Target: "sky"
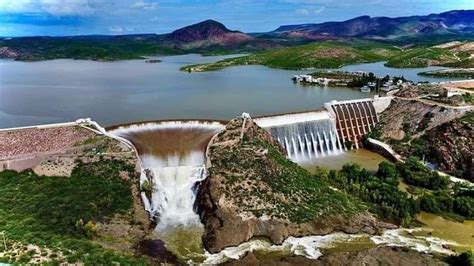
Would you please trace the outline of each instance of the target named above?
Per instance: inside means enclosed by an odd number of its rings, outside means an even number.
[[[50,36],[71,35],[105,34],[168,33],[178,28],[208,19],[213,19],[223,23],[232,30],[240,30],[246,32],[264,32],[273,30],[281,25],[324,22],[329,21],[340,21],[363,15],[395,17],[399,16],[424,15],[458,9],[474,9],[474,0],[272,0],[128,0],[0,0],[0,36],[34,36],[45,35]]]

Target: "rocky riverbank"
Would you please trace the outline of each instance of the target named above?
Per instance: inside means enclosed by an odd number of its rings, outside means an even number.
[[[398,247],[386,247],[378,246],[373,248],[350,252],[341,252],[324,255],[316,260],[311,259],[299,256],[295,256],[280,258],[276,258],[260,257],[252,252],[248,253],[245,257],[238,261],[231,261],[223,265],[227,266],[244,265],[275,265],[279,266],[288,265],[312,265],[316,266],[329,265],[414,265],[449,265],[442,260],[442,259],[430,254],[421,253],[411,250]]]
[[[428,158],[434,163],[436,163],[440,170],[469,180],[474,182],[474,166],[473,162],[474,156],[473,152],[474,142],[474,113],[472,112],[461,118],[449,122],[427,131],[425,135],[421,138],[426,144]]]
[[[474,136],[473,131],[472,112],[469,107],[450,106],[446,104],[426,101],[418,99],[423,95],[423,91],[417,90],[404,92],[402,96],[408,98],[394,98],[391,104],[380,116],[380,121],[375,130],[371,133],[371,137],[379,139],[390,144],[396,152],[406,157],[414,156],[432,163],[440,170],[456,176],[472,180],[473,176],[472,164],[473,156],[472,149]]]
[[[266,237],[276,244],[280,244],[289,236],[299,236],[325,234],[337,231],[352,233],[364,232],[371,234],[377,233],[382,228],[395,226],[380,222],[368,212],[366,207],[363,203],[332,188],[327,183],[311,175],[304,169],[285,158],[283,148],[264,130],[259,127],[250,119],[237,118],[231,121],[226,127],[210,144],[208,154],[210,166],[208,178],[200,185],[197,200],[198,210],[205,227],[204,243],[208,251],[215,253],[226,247],[237,245],[254,237]]]

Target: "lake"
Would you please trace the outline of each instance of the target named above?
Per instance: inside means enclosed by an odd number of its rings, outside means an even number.
[[[324,103],[329,101],[362,98],[368,97],[369,93],[361,93],[358,89],[340,88],[325,88],[295,84],[290,79],[293,75],[311,72],[307,70],[295,71],[272,69],[262,66],[239,66],[227,68],[219,71],[200,73],[188,73],[179,71],[180,67],[190,64],[210,62],[226,58],[222,56],[204,57],[194,54],[160,57],[162,63],[148,64],[141,60],[110,62],[100,62],[76,60],[57,60],[37,62],[20,62],[0,60],[0,128],[13,127],[75,120],[79,118],[90,117],[105,126],[144,120],[202,118],[213,119],[230,119],[245,112],[258,116],[276,113],[303,111],[322,107]],[[421,69],[393,69],[384,67],[382,63],[345,66],[342,70],[355,70],[372,71],[379,75],[403,75],[407,78],[415,80],[446,80],[415,76]]]

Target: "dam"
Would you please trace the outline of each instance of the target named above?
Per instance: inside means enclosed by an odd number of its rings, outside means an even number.
[[[168,249],[186,260],[198,260],[203,258],[204,250],[201,239],[204,229],[199,217],[194,208],[199,183],[208,176],[206,150],[211,139],[225,128],[226,121],[183,120],[181,121],[165,121],[145,122],[115,126],[107,129],[107,133],[123,140],[134,147],[140,160],[141,173],[140,177],[141,197],[145,208],[156,225],[154,232],[158,238],[164,241]],[[371,130],[377,121],[377,114],[390,103],[390,99],[374,99],[343,102],[333,101],[325,104],[324,108],[305,112],[284,114],[253,118],[257,125],[265,129],[285,148],[288,158],[302,164],[334,155],[343,154],[347,150],[352,148],[347,142],[355,142],[354,148],[359,148],[360,137]]]
[[[141,195],[146,209],[157,223],[157,229],[164,230],[171,226],[195,224],[200,224],[199,216],[192,210],[195,199],[195,185],[206,177],[205,158],[205,151],[208,143],[213,136],[225,127],[220,123],[208,121],[163,121],[121,126],[108,130],[112,134],[118,136],[131,142],[137,151],[139,156],[142,170],[140,180],[142,190]]]
[[[260,126],[266,129],[271,133],[272,137],[285,147],[288,157],[296,161],[315,158],[322,156],[339,153],[343,151],[343,147],[338,135],[332,119],[329,112],[322,110],[308,112],[289,114],[274,116],[254,118],[254,121]]]
[[[193,210],[195,185],[207,177],[205,152],[208,144],[212,137],[224,129],[225,121],[208,121],[202,120],[186,121],[167,121],[147,122],[116,126],[108,129],[109,133],[125,140],[134,146],[139,156],[142,169],[140,179],[142,190],[141,195],[146,209],[157,223],[157,227],[161,230],[173,225],[200,224],[199,218]],[[340,154],[349,149],[361,147],[361,139],[363,135],[369,133],[378,121],[378,114],[388,107],[391,97],[377,97],[357,100],[343,101],[332,101],[325,104],[324,108],[298,113],[292,113],[252,118],[257,124],[271,133],[272,137],[280,143],[285,149],[289,158],[296,162],[304,162],[327,156]]]
[[[362,137],[373,129],[378,121],[378,115],[390,105],[391,97],[375,97],[363,99],[344,101],[332,101],[325,104],[323,109],[315,110],[304,112],[258,117],[253,118],[258,125],[268,130],[275,139],[286,149],[288,157],[296,162],[305,161],[320,157],[337,154],[352,148],[359,149],[362,145]]]

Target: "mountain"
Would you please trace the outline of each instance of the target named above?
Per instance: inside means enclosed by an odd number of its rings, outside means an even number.
[[[242,32],[236,31],[232,31],[225,27],[222,23],[212,20],[207,20],[202,22],[195,24],[176,30],[169,34],[168,38],[172,41],[179,43],[192,43],[199,44],[199,46],[206,45],[211,45],[215,44],[224,45],[231,45],[250,41],[254,38]]]
[[[299,37],[313,40],[354,38],[395,40],[407,37],[419,37],[441,35],[474,35],[474,10],[458,10],[437,14],[432,14],[425,16],[416,16],[392,18],[386,17],[378,17],[362,16],[340,22],[328,22],[316,24],[286,25],[280,27],[271,33],[277,35],[291,37]]]
[[[420,44],[429,45],[438,44],[449,41],[474,40],[474,10],[461,10],[423,16],[400,17],[396,18],[363,16],[340,22],[328,22],[316,24],[286,25],[279,28],[272,32],[247,34],[239,31],[230,30],[220,22],[209,20],[181,28],[170,33],[162,34],[104,35],[50,37],[45,36],[10,38],[0,38],[0,58],[7,58],[26,61],[32,61],[65,58],[112,61],[116,60],[139,59],[149,55],[164,55],[190,53],[214,54],[245,53],[251,53],[278,48],[307,44],[313,41],[324,40],[344,40],[359,39],[384,41],[391,44]]]

